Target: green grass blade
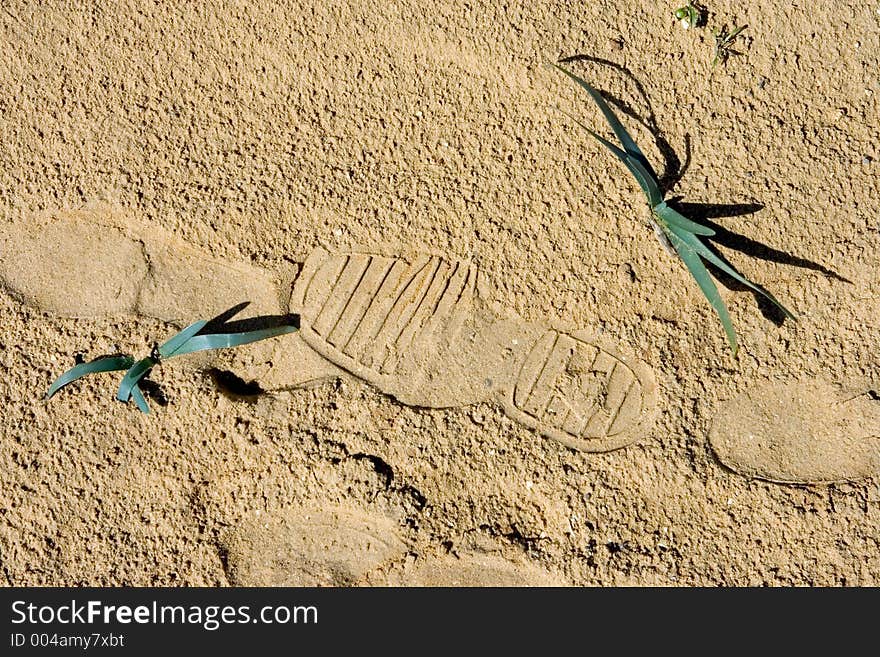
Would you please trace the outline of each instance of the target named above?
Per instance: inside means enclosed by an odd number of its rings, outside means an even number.
[[[171,338],[159,347],[159,353],[162,358],[169,358],[173,356],[178,349],[207,324],[206,320],[200,320],[190,325]]]
[[[663,201],[663,197],[656,179],[651,172],[645,170],[641,163],[632,157],[623,150],[606,139],[588,127],[576,118],[566,113],[569,117],[612,152],[628,169],[636,179],[651,206],[655,206]]]
[[[668,227],[681,239],[685,242],[697,253],[713,265],[767,299],[775,306],[788,318],[796,321],[796,316],[784,306],[770,293],[758,285],[750,281],[722,260],[699,240],[695,235],[674,225]]]
[[[698,235],[708,236],[712,236],[716,234],[714,230],[693,221],[682,215],[667,205],[665,201],[651,208],[660,219],[665,221],[669,224],[677,226],[685,230]]]
[[[211,334],[197,335],[191,338],[175,352],[175,356],[206,350],[234,347],[269,338],[291,333],[297,331],[298,327],[290,325],[280,326],[239,333]]]
[[[690,244],[683,240],[680,234],[671,228],[666,233],[670,242],[699,286],[709,302],[718,315],[726,334],[735,357],[738,350],[738,342],[728,310],[721,297],[715,284],[700,257]]]
[[[142,392],[136,383],[131,390],[131,397],[135,402],[140,411],[145,414],[149,414],[149,408],[145,399]]]
[[[112,356],[110,357],[100,358],[87,363],[81,363],[63,373],[52,384],[48,390],[46,397],[50,398],[62,387],[89,374],[109,371],[124,370],[130,368],[135,360],[130,356]]]
[[[646,170],[650,172],[652,176],[656,178],[646,157],[613,111],[601,95],[590,85],[580,77],[557,64],[552,64],[589,93],[591,97],[598,106],[620,142],[623,146],[625,151],[641,163]]]
[[[128,401],[132,395],[132,390],[143,377],[157,364],[155,360],[149,356],[135,363],[126,373],[119,387],[117,394],[117,399],[124,402]]]
[[[740,33],[747,27],[747,25],[743,25],[736,28],[728,35],[727,40],[728,43],[732,42],[736,37]]]

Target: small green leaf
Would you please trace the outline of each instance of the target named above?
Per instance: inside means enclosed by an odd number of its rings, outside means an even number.
[[[131,388],[131,396],[134,400],[139,410],[145,414],[149,414],[149,408],[145,399],[137,383]]]
[[[121,370],[125,370],[131,367],[135,360],[130,356],[112,356],[96,359],[87,363],[81,363],[63,373],[52,384],[48,390],[46,397],[50,398],[62,387],[89,374],[103,372]]]
[[[117,399],[124,402],[128,401],[132,395],[132,389],[137,385],[140,380],[146,376],[153,367],[157,364],[156,360],[150,357],[147,357],[135,363],[124,376],[117,393]]]
[[[735,355],[738,349],[738,343],[729,313],[707,268],[704,260],[763,296],[772,303],[788,318],[795,319],[794,315],[763,288],[747,279],[720,258],[703,243],[698,236],[709,237],[716,235],[715,230],[685,217],[666,203],[657,177],[646,158],[603,97],[584,80],[557,64],[552,64],[589,93],[602,112],[623,147],[615,145],[573,117],[574,121],[614,154],[628,169],[636,179],[647,198],[652,211],[652,224],[665,247],[679,256],[720,318],[729,342]],[[728,34],[725,29],[716,34],[716,59],[728,57],[730,44],[746,27],[741,25]],[[691,1],[687,6],[680,8],[676,15],[683,19],[683,14],[687,9],[689,18],[699,20],[701,13]]]
[[[208,322],[204,320],[200,320],[190,325],[171,338],[159,347],[159,353],[162,358],[169,358],[175,355],[177,351],[188,340],[202,329]]]
[[[551,64],[588,92],[603,114],[626,152],[642,164],[643,168],[656,180],[656,177],[646,157],[605,100],[595,89],[584,80],[556,63]]]
[[[220,334],[205,334],[192,337],[176,351],[174,355],[182,355],[199,351],[224,348],[234,347],[265,339],[295,332],[298,330],[298,326],[287,325],[245,332]]]
[[[727,40],[728,42],[732,42],[735,37],[739,35],[747,26],[743,25],[738,27],[737,27],[728,35]]]
[[[140,381],[163,359],[204,350],[234,347],[269,338],[295,332],[299,329],[298,316],[290,315],[291,323],[284,325],[244,332],[197,335],[209,322],[199,321],[192,324],[173,336],[158,348],[158,354],[136,361],[130,356],[116,356],[97,359],[89,363],[80,364],[63,373],[50,387],[47,393],[47,398],[52,396],[62,387],[82,377],[92,373],[119,370],[127,370],[117,391],[117,399],[126,402],[131,398],[143,413],[149,413],[149,408],[139,385]]]
[[[649,205],[653,206],[662,202],[663,198],[658,182],[651,172],[647,171],[640,162],[632,157],[623,150],[598,134],[576,118],[563,112],[613,153],[625,165],[635,178],[648,200]]]
[[[684,241],[680,235],[670,227],[666,232],[670,242],[699,286],[709,302],[718,315],[725,331],[734,356],[736,356],[738,349],[738,344],[736,336],[728,310],[721,297],[715,284],[700,257],[688,243]]]
[[[685,230],[698,235],[711,236],[717,234],[714,230],[693,221],[685,217],[667,205],[665,201],[652,208],[653,212],[661,219],[670,224],[675,225]]]

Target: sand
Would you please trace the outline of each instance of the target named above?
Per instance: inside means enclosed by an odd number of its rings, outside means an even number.
[[[877,586],[880,579],[880,374],[878,370],[880,5],[851,2],[815,5],[711,3],[707,27],[684,31],[671,16],[678,3],[389,3],[358,0],[346,3],[227,2],[208,9],[189,6],[5,3],[0,20],[0,585],[246,585]],[[640,191],[621,165],[559,109],[610,135],[588,97],[545,62],[576,54],[587,58],[570,65],[628,110],[627,125],[670,190],[720,229],[715,243],[731,262],[794,311],[799,321],[784,321],[741,286],[720,286],[742,346],[734,359],[717,318],[685,269],[655,240]],[[114,399],[120,375],[93,375],[44,400],[50,382],[76,361],[116,352],[142,356],[185,324],[217,314],[238,301],[251,301],[245,315],[301,312],[303,332],[220,353],[174,359],[153,371],[149,416]],[[371,267],[405,272],[420,285],[423,266],[434,272],[397,320],[395,339],[348,320],[380,297]],[[727,63],[712,67],[713,28],[748,23]],[[333,265],[352,280],[346,299],[328,272]]]

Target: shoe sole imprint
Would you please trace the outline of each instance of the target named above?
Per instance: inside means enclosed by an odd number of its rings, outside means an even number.
[[[505,413],[544,435],[580,451],[603,452],[621,448],[644,436],[650,427],[656,402],[656,384],[651,370],[645,364],[614,349],[579,336],[548,329],[534,345],[523,363],[511,392],[504,400]]]
[[[877,381],[851,381],[844,385],[819,378],[802,378],[785,381],[774,380],[754,385],[736,397],[722,403],[713,411],[713,421],[708,438],[715,455],[726,467],[744,476],[784,484],[826,484],[863,480],[880,475],[880,404],[876,399]]]
[[[453,344],[469,312],[476,276],[475,269],[465,264],[447,262],[436,256],[420,256],[410,263],[401,259],[359,253],[333,256],[319,249],[309,256],[295,284],[290,307],[295,313],[299,309],[301,320],[300,333],[307,344],[333,363],[387,392],[400,388],[400,377],[407,375],[402,370],[413,367],[413,356],[422,361]]]
[[[469,314],[473,313],[477,271],[471,263],[449,262],[435,256],[420,255],[412,261],[362,253],[332,255],[320,249],[310,256],[294,286],[290,309],[300,309],[302,339],[328,360],[391,395],[401,388],[402,377],[413,376],[413,368],[430,357],[441,358],[444,349],[464,344],[458,338]],[[648,430],[656,400],[656,385],[651,371],[645,364],[580,335],[569,335],[548,328],[531,346],[523,345],[523,355],[514,360],[500,403],[508,416],[546,436],[581,451],[602,452],[620,448],[642,437]],[[427,407],[438,406],[428,398],[418,404]]]

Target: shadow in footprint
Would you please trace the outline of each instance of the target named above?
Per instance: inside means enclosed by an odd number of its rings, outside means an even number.
[[[262,315],[233,321],[232,318],[246,308],[252,302],[246,301],[233,306],[210,319],[197,335],[205,335],[223,333],[239,333],[288,326],[300,327],[300,316],[292,313],[277,315]]]
[[[211,318],[197,335],[203,335],[247,332],[292,325],[298,329],[300,325],[299,315],[295,314],[273,315],[263,315],[237,320],[231,319],[246,308],[251,302],[242,302]],[[252,402],[266,392],[256,381],[246,381],[231,371],[219,368],[211,368],[206,372],[220,392],[232,400]]]
[[[231,371],[218,368],[210,368],[207,373],[213,383],[224,396],[234,401],[243,401],[251,403],[256,402],[260,395],[264,394],[265,390],[257,383],[253,381],[246,381]]]

